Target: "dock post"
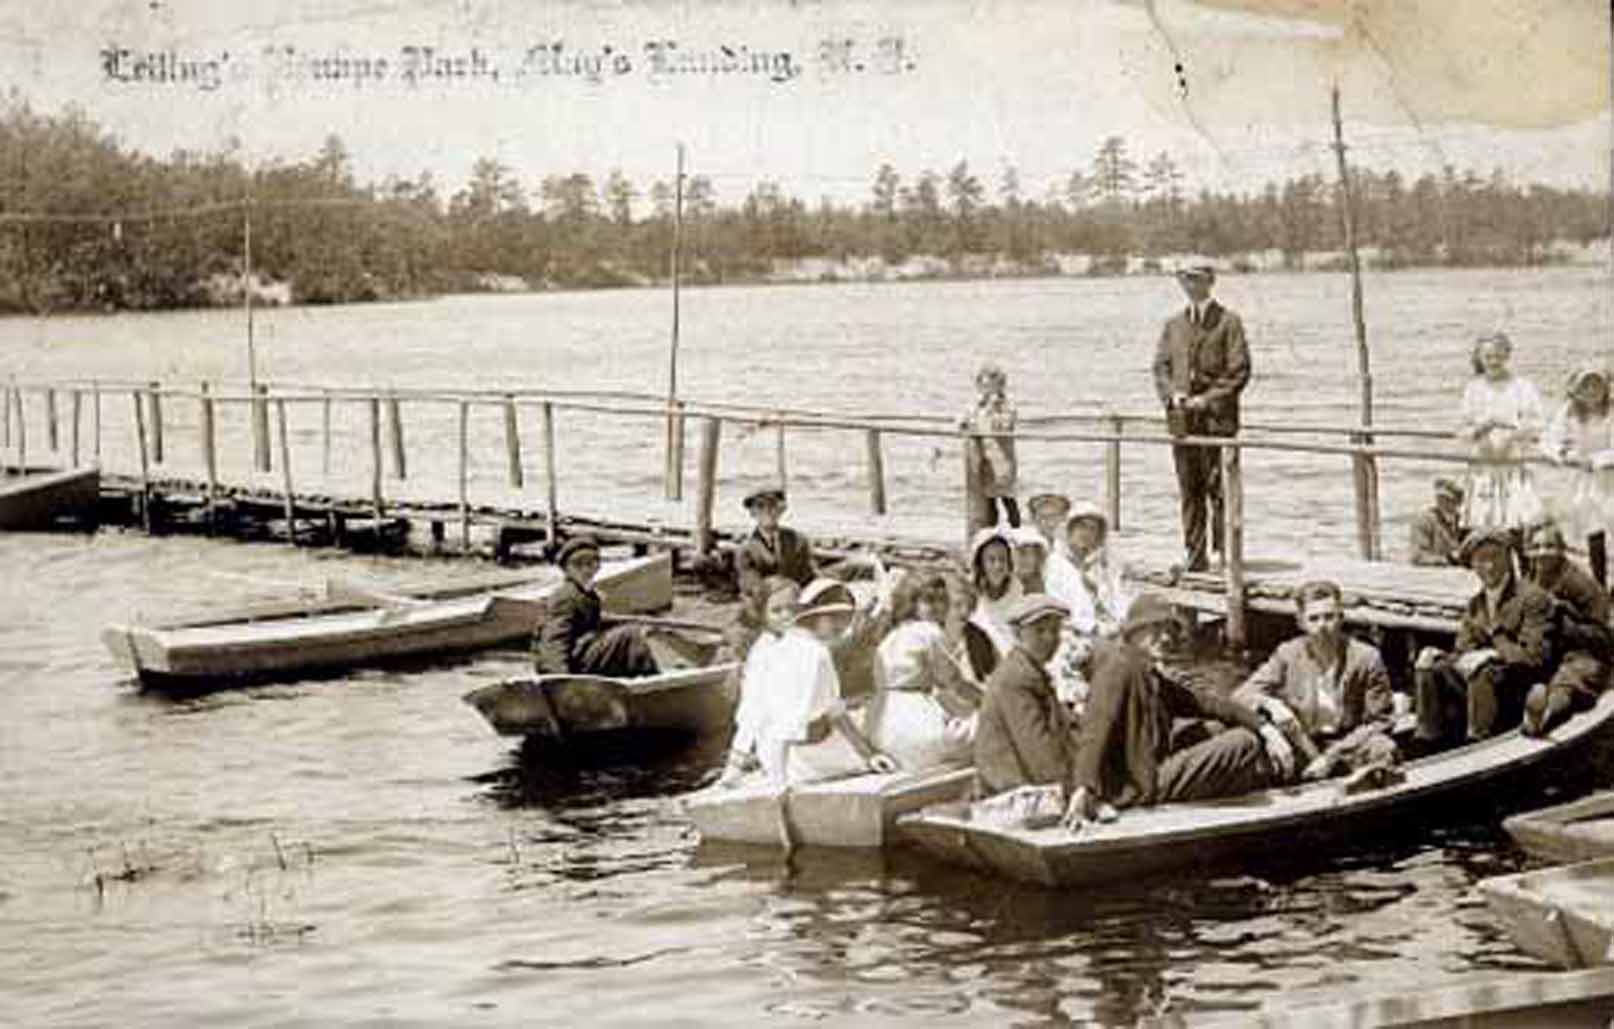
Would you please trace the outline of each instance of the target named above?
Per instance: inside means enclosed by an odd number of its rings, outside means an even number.
[[[788,470],[786,444],[786,429],[781,416],[776,428],[776,459],[778,483],[778,488],[788,494]]]
[[[1240,450],[1235,444],[1219,447],[1222,470],[1224,505],[1224,528],[1227,618],[1226,627],[1226,641],[1229,648],[1242,652],[1247,645],[1246,608],[1243,543],[1244,515]]]
[[[868,468],[871,511],[877,515],[887,514],[887,506],[883,455],[880,430],[870,428],[866,433],[866,448]]]
[[[468,477],[469,451],[468,428],[469,402],[462,398],[458,403],[458,486],[461,546],[462,551],[468,553],[470,549],[470,513],[468,497]]]
[[[541,428],[545,457],[546,493],[546,517],[548,537],[547,547],[552,553],[559,541],[558,502],[558,466],[552,402],[546,401],[541,404]]]
[[[70,438],[72,467],[77,468],[80,464],[81,447],[80,442],[80,426],[82,403],[82,391],[76,388],[71,391],[71,427]]]
[[[400,402],[394,393],[387,398],[387,411],[389,427],[389,439],[394,477],[399,480],[407,480],[407,468]]]
[[[678,501],[682,499],[685,444],[685,420],[683,402],[670,399],[667,407],[665,488],[664,495],[667,500]]]
[[[140,514],[142,526],[149,534],[153,528],[153,520],[151,516],[151,493],[144,406],[140,392],[135,390],[130,393],[133,405],[140,468],[141,486]]]
[[[983,526],[980,516],[980,500],[978,496],[980,489],[973,437],[966,432],[960,432],[960,439],[963,464],[963,493],[965,530],[963,538],[966,547],[976,531]]]
[[[384,508],[382,489],[382,457],[380,415],[380,402],[378,397],[370,396],[367,403],[369,419],[371,462],[371,495],[376,523],[376,536],[378,543],[381,537]]]
[[[1111,414],[1106,418],[1111,433],[1118,438],[1105,443],[1105,495],[1106,513],[1110,532],[1117,532],[1121,526],[1121,446],[1119,438],[1124,432],[1124,420],[1121,415]]]
[[[505,437],[507,453],[507,466],[508,480],[511,488],[518,490],[524,488],[524,479],[516,402],[513,395],[506,395],[504,406]]]
[[[1376,460],[1372,455],[1360,453],[1352,456],[1358,544],[1359,554],[1365,560],[1374,561],[1379,559],[1378,492],[1378,480]],[[1371,446],[1372,438],[1368,433],[1358,431],[1351,434],[1350,439],[1353,446],[1364,447]]]
[[[271,470],[267,392],[267,385],[258,384],[253,387],[254,396],[251,402],[252,417],[251,422],[255,456],[255,467],[260,472],[267,472]]]
[[[322,475],[328,477],[330,473],[332,442],[332,400],[329,388],[323,391],[322,406]]]
[[[100,464],[102,450],[101,445],[101,394],[98,381],[92,379],[92,419],[93,453],[96,465]]]
[[[12,443],[11,398],[11,386],[0,387],[0,447],[9,449]]]
[[[284,499],[284,505],[289,543],[295,547],[297,543],[295,516],[295,497],[290,459],[289,436],[286,405],[284,398],[276,398],[275,403]]]
[[[206,511],[208,533],[215,531],[217,524],[217,470],[215,404],[208,382],[200,383],[200,416],[202,453],[206,478]]]
[[[26,410],[23,391],[22,387],[18,386],[13,391],[17,416],[17,435],[18,467],[19,473],[27,473],[27,439]]]
[[[161,383],[154,381],[149,384],[148,392],[150,416],[151,450],[151,460],[157,464],[164,464],[164,424],[161,400]]]
[[[48,448],[53,453],[58,453],[60,449],[59,431],[57,414],[56,393],[54,387],[48,387],[44,390]]]
[[[722,426],[722,419],[710,415],[704,422],[699,460],[696,508],[695,541],[698,554],[708,554],[713,550],[715,543],[713,524],[717,465]]]

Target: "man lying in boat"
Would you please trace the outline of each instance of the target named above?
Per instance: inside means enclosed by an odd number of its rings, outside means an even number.
[[[866,771],[895,771],[895,761],[874,749],[848,716],[829,643],[844,633],[856,609],[849,594],[842,596],[827,588],[804,594],[792,580],[774,576],[767,581],[766,629],[753,644],[746,659],[728,765],[718,785],[733,786],[758,769],[775,785],[810,782]]]
[[[601,596],[591,583],[601,567],[599,543],[587,536],[577,536],[567,540],[558,551],[557,563],[565,575],[562,584],[548,597],[543,618],[534,637],[533,646],[536,671],[541,674],[586,674],[619,677],[654,675],[659,670],[638,626],[630,625],[603,628]]]
[[[1504,528],[1476,529],[1464,542],[1461,555],[1480,580],[1481,590],[1472,597],[1461,619],[1452,654],[1429,646],[1420,651],[1415,664],[1416,741],[1420,749],[1436,749],[1461,737],[1474,742],[1519,723],[1527,690],[1547,677],[1552,600],[1536,584],[1515,574],[1511,560],[1512,538]]]
[[[1237,795],[1290,779],[1294,773],[1294,752],[1278,728],[1236,700],[1189,688],[1165,675],[1160,665],[1176,626],[1171,606],[1158,595],[1145,593],[1132,602],[1118,639],[1102,642],[1094,652],[1091,690],[1070,777],[1071,790],[1063,822],[1072,831],[1093,820],[1112,821],[1118,808]],[[1225,731],[1172,751],[1172,720],[1180,717],[1218,720],[1229,726]]]
[[[1553,606],[1551,653],[1563,655],[1550,680],[1533,684],[1525,698],[1521,731],[1526,735],[1542,735],[1574,711],[1589,708],[1607,685],[1614,642],[1609,623],[1609,599],[1592,575],[1570,562],[1564,537],[1555,523],[1533,525],[1526,537],[1525,553],[1530,562],[1531,580],[1548,594]]]
[[[1390,764],[1396,760],[1396,746],[1388,734],[1394,715],[1393,694],[1386,667],[1376,647],[1345,635],[1341,587],[1332,581],[1320,580],[1303,584],[1296,593],[1296,618],[1304,635],[1281,644],[1232,696],[1257,711],[1281,729],[1304,761],[1302,777],[1309,780],[1376,764]]]

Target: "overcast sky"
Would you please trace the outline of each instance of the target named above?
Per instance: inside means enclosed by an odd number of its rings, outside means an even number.
[[[1104,136],[1122,135],[1140,160],[1168,150],[1195,187],[1250,189],[1267,178],[1333,168],[1326,145],[1329,85],[1343,88],[1347,135],[1358,161],[1417,174],[1448,162],[1556,184],[1607,187],[1610,151],[1608,6],[1604,0],[1170,0],[1155,3],[1088,0],[736,3],[303,0],[86,0],[73,6],[6,0],[0,6],[0,65],[25,98],[48,112],[74,102],[129,146],[156,153],[222,148],[235,138],[249,160],[302,159],[332,132],[344,139],[362,179],[431,171],[450,192],[482,155],[508,163],[530,187],[547,174],[620,168],[641,184],[671,174],[675,141],[687,143],[690,172],[712,175],[721,200],[735,201],[760,179],[775,179],[796,195],[863,199],[881,161],[908,175],[965,160],[993,188],[1009,163],[1033,197],[1088,162]]]

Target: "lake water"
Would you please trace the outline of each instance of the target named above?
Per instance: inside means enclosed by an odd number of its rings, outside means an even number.
[[[1229,872],[1063,895],[987,880],[905,856],[798,855],[794,861],[700,847],[672,798],[713,774],[718,755],[703,750],[588,768],[545,769],[488,732],[460,694],[525,666],[522,654],[235,691],[184,703],[140,696],[96,640],[101,625],[131,617],[190,614],[278,595],[338,573],[395,582],[469,567],[111,532],[93,536],[0,537],[0,932],[0,1012],[16,1025],[957,1024],[1127,1023],[1144,1013],[1245,1007],[1298,987],[1419,988],[1474,970],[1532,967],[1491,921],[1472,884],[1520,865],[1488,810],[1285,867],[1260,860]],[[1159,321],[1177,303],[1168,280],[1053,281],[697,290],[686,295],[681,390],[692,397],[854,411],[954,412],[967,406],[974,365],[999,360],[1026,414],[1095,405],[1151,411],[1147,367]],[[664,389],[667,297],[646,291],[447,299],[426,303],[260,313],[261,373],[269,379],[355,385]],[[1450,426],[1472,335],[1502,326],[1518,343],[1516,365],[1555,401],[1573,364],[1610,360],[1610,299],[1603,273],[1563,271],[1418,273],[1369,278],[1368,297],[1381,423]],[[1219,292],[1249,323],[1257,372],[1246,416],[1264,422],[1349,420],[1357,398],[1345,279],[1334,275],[1229,279]],[[237,379],[243,371],[239,316],[210,313],[0,321],[3,370],[19,377]],[[1354,532],[1345,460],[1247,456],[1252,547],[1345,553]],[[601,514],[659,488],[659,425],[563,410],[563,506]],[[792,437],[790,459],[797,521],[858,519],[865,500],[855,439],[828,431]],[[956,452],[894,442],[888,459],[894,527],[956,531]],[[1138,547],[1171,539],[1173,485],[1165,452],[1137,445],[1126,456],[1127,529]],[[411,423],[411,481],[389,488],[452,496],[452,413],[423,410]],[[1096,447],[1027,445],[1027,484],[1097,483]],[[1387,538],[1397,546],[1434,466],[1391,461],[1384,467]],[[772,471],[773,441],[753,435],[724,455],[725,497]],[[503,456],[490,448],[476,470],[479,495],[498,495]],[[184,462],[190,416],[172,404],[172,462]],[[108,465],[129,460],[110,428],[129,408],[106,400]],[[317,451],[317,428],[302,413],[295,466]],[[340,447],[333,480],[365,466]]]

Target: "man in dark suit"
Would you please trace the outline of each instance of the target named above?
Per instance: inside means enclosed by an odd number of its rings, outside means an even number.
[[[587,674],[620,677],[654,675],[659,670],[638,626],[628,624],[602,629],[602,600],[592,581],[600,568],[600,550],[596,541],[586,535],[568,539],[561,547],[556,560],[566,577],[546,601],[545,614],[533,638],[534,665],[540,674]]]
[[[1553,601],[1538,585],[1515,574],[1512,567],[1512,538],[1505,529],[1483,528],[1475,531],[1463,544],[1462,555],[1480,580],[1481,589],[1469,602],[1461,620],[1452,654],[1428,646],[1419,653],[1415,666],[1415,702],[1418,741],[1429,746],[1451,741],[1458,727],[1466,725],[1466,739],[1478,741],[1518,722],[1527,690],[1547,677]]]
[[[1165,407],[1169,431],[1174,436],[1234,436],[1239,430],[1239,395],[1250,379],[1251,364],[1243,326],[1238,316],[1210,298],[1215,274],[1209,265],[1195,265],[1178,272],[1177,279],[1189,302],[1186,308],[1165,323],[1152,365],[1157,393]],[[1217,553],[1224,553],[1223,501],[1219,447],[1179,445],[1172,448],[1179,489],[1186,569],[1199,572],[1209,568],[1206,540],[1207,517]]]
[[[786,507],[786,495],[782,489],[769,487],[756,490],[745,497],[744,506],[755,521],[755,527],[739,548],[736,558],[736,572],[742,597],[752,596],[763,580],[773,575],[779,575],[792,580],[805,587],[816,575],[809,542],[798,533],[779,524]]]

